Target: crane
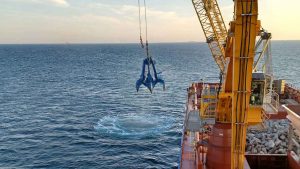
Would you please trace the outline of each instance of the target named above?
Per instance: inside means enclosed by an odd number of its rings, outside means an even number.
[[[234,16],[229,25],[229,29],[226,28],[217,0],[191,0],[196,13],[203,30],[206,40],[216,64],[220,70],[220,82],[218,85],[203,82],[202,89],[199,113],[199,119],[196,111],[187,111],[184,128],[185,133],[188,130],[200,133],[204,131],[204,125],[209,124],[213,125],[213,130],[216,130],[211,137],[208,143],[208,147],[207,158],[212,161],[213,158],[219,157],[223,158],[221,163],[215,162],[208,163],[208,169],[240,169],[244,168],[244,164],[246,139],[246,134],[248,126],[262,123],[265,116],[265,112],[263,105],[266,95],[265,93],[267,88],[265,74],[258,71],[261,58],[269,52],[269,43],[272,35],[261,29],[261,24],[258,18],[258,0],[234,0]],[[146,51],[147,57],[144,61],[141,77],[136,84],[137,91],[142,84],[146,86],[151,92],[156,83],[160,83],[164,85],[164,81],[156,76],[156,70],[153,62],[149,56],[147,37],[146,40]],[[261,44],[265,45],[255,61],[256,52]],[[155,76],[155,80],[151,77],[150,70],[151,65],[153,68]],[[196,163],[187,162],[185,168],[190,168]],[[210,85],[218,89],[217,95],[211,90]],[[197,94],[193,100],[192,105],[197,104]],[[260,40],[256,43],[256,36],[260,36]],[[200,142],[200,147],[207,144],[204,142]],[[196,164],[198,168],[202,169],[201,165]],[[195,152],[197,157],[198,148],[196,148]],[[200,151],[206,151],[205,149],[200,148]],[[190,109],[194,106],[186,106]],[[147,36],[147,25],[146,27],[146,38]],[[142,48],[144,46],[141,39]],[[270,73],[269,68],[266,72]],[[214,121],[210,121],[213,117]],[[230,150],[228,154],[228,146]],[[196,90],[197,87],[193,86]],[[190,102],[190,96],[188,102]],[[191,109],[196,110],[197,108]]]
[[[254,74],[252,69],[256,70],[259,59],[254,64],[256,44],[256,37],[261,35],[261,25],[258,19],[258,0],[234,0],[234,14],[233,21],[230,22],[228,32],[225,26],[219,7],[217,0],[192,0],[192,2],[201,25],[209,47],[213,57],[220,70],[223,80],[220,87],[217,98],[216,114],[214,115],[216,122],[221,125],[230,124],[231,136],[231,144],[230,163],[231,169],[240,169],[244,168],[244,159],[246,139],[246,134],[248,125],[262,123],[264,111],[262,107],[262,101],[264,96],[265,82],[261,78],[260,74]],[[200,109],[200,115],[203,119],[206,117],[203,109]],[[250,101],[250,95],[252,99]]]

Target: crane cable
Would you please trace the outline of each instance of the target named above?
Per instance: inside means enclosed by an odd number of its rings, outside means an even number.
[[[144,47],[142,36],[142,31],[141,24],[142,26],[141,21],[141,9],[140,0],[138,0],[139,14],[139,26],[140,36],[140,40],[141,48],[145,48]]]
[[[141,46],[144,50],[145,47],[147,57],[150,61],[150,57],[151,57],[149,54],[148,39],[148,28],[147,13],[146,0],[144,0],[144,12],[145,28],[146,43],[145,46],[143,41],[142,34],[142,29],[141,14],[141,5],[140,0],[138,0],[139,12],[139,24],[140,36],[140,40]]]

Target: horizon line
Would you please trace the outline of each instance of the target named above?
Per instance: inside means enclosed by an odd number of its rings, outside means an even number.
[[[0,45],[92,45],[109,44],[141,44],[138,42],[74,42],[56,43],[50,43],[43,42],[39,43],[0,43]],[[177,42],[151,42],[148,44],[168,44],[185,43],[207,43],[204,41],[179,41]],[[300,39],[298,40],[270,40],[273,41],[300,41]]]

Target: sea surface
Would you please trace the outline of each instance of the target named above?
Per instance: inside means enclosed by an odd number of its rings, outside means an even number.
[[[140,77],[142,62],[145,56],[138,44],[115,44],[71,45],[67,44],[59,45],[0,45],[0,167],[15,168],[97,168],[101,169],[128,168],[177,168],[179,160],[181,133],[183,121],[183,114],[186,98],[186,89],[191,83],[209,76],[218,77],[218,71],[206,43],[174,43],[172,44],[150,44],[150,51],[156,62],[157,68],[166,82],[166,91],[162,91],[162,86],[157,85],[152,95],[144,87],[137,93],[135,87],[135,81]],[[300,41],[275,41],[272,45],[274,69],[274,74],[279,78],[285,78],[292,83],[300,88],[300,76],[299,72],[300,60]]]

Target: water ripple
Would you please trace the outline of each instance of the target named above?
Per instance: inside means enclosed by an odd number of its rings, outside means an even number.
[[[99,133],[109,135],[121,136],[125,136],[130,139],[132,136],[141,137],[151,136],[160,134],[164,132],[168,132],[170,128],[174,125],[174,120],[165,116],[161,115],[149,114],[143,114],[132,113],[128,114],[120,114],[116,116],[110,115],[111,116],[106,116],[100,119],[95,128]]]

